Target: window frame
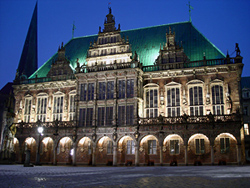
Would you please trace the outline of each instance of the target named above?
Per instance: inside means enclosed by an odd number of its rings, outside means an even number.
[[[53,96],[53,105],[52,105],[53,107],[52,118],[54,122],[57,118],[59,122],[60,121],[63,121],[64,107],[65,94],[61,92],[56,92]],[[61,104],[57,104],[55,107],[55,98],[60,98],[61,102],[62,103],[58,102]],[[56,108],[56,111],[58,111],[57,108],[58,110],[58,106],[60,106],[59,109],[60,112],[56,112],[55,111]],[[56,100],[56,104],[57,102],[59,100]],[[60,118],[57,117],[59,116]]]
[[[228,137],[221,137],[220,140],[220,153],[224,154],[229,152],[230,150],[230,138]]]
[[[189,109],[189,115],[192,116],[204,116],[204,103],[205,105],[204,101],[205,97],[204,96],[204,82],[200,80],[196,79],[195,80],[191,80],[191,81],[187,83],[188,89],[188,93]],[[200,102],[199,98],[200,96],[199,91],[199,87],[201,87],[201,93],[202,91],[201,98],[202,104],[195,105],[191,105],[191,94],[190,89],[193,88],[193,102],[195,98],[194,88],[197,87],[198,104]],[[191,108],[193,108],[193,114],[191,114]],[[195,102],[192,103],[196,104],[195,103]],[[198,114],[195,113],[198,112]]]
[[[37,95],[36,104],[36,117],[37,121],[39,120],[43,122],[46,122],[47,121],[46,117],[47,119],[47,114],[48,102],[49,104],[48,99],[48,94],[46,93],[40,93]],[[44,102],[40,103],[41,99]],[[40,104],[42,105],[39,105]],[[42,113],[39,113],[40,112]]]
[[[181,116],[181,84],[174,82],[170,82],[170,83],[165,85],[165,111],[166,117],[175,117]],[[173,101],[172,96],[172,89],[175,89],[175,106],[172,105]],[[179,105],[176,104],[178,104],[177,97],[177,88],[179,91]],[[170,92],[171,97],[169,100],[168,97],[168,89]],[[169,111],[170,109],[171,116],[169,116]],[[173,116],[173,112],[175,113],[174,116]],[[168,103],[170,102],[171,104]]]
[[[33,97],[30,95],[26,95],[24,99],[24,114],[23,118],[24,122],[28,123],[31,122],[31,115],[32,105]],[[30,101],[28,103],[28,105],[26,101]]]
[[[195,140],[194,138],[195,150],[195,154],[197,155],[201,155],[205,154],[205,139],[203,138],[196,138]],[[198,144],[198,148],[197,150],[197,146]],[[198,139],[198,143],[197,141]]]
[[[178,139],[170,139],[169,144],[169,151],[170,155],[179,155],[180,153],[180,140]],[[172,149],[171,145],[171,141],[173,144],[173,146],[174,152],[171,152],[171,147]],[[178,146],[178,149],[176,149],[176,142]]]
[[[147,141],[148,147],[148,155],[157,155],[157,140],[153,139],[155,140],[149,140]],[[155,145],[154,147],[154,143],[155,141]]]
[[[151,83],[144,86],[144,117],[149,118],[155,118],[159,116],[159,108],[160,104],[159,95],[159,85],[152,83]],[[150,107],[150,101],[154,101],[153,102],[153,107]],[[152,89],[153,93],[153,95],[151,98],[150,93]],[[157,96],[155,96],[155,91],[157,91]],[[155,104],[155,99],[157,99],[157,101]],[[152,116],[149,114],[153,114]],[[147,94],[148,93],[150,94]],[[151,99],[152,97],[152,100]]]
[[[225,113],[225,99],[224,94],[225,96],[225,90],[223,86],[223,82],[217,79],[211,83],[210,87],[210,91],[212,100],[211,101],[212,107],[212,111],[214,115],[224,115]],[[216,94],[216,90],[217,90],[219,89],[219,97],[218,98],[217,95]],[[219,98],[220,101],[217,104],[217,97],[218,99]],[[216,87],[220,87],[216,89],[215,86]],[[221,92],[221,88],[222,90],[222,95]],[[213,87],[214,89],[214,91],[213,92]]]

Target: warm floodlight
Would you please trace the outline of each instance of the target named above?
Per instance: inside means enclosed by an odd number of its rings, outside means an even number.
[[[44,129],[42,128],[44,127],[38,127],[38,129],[37,129],[40,134],[42,134]]]

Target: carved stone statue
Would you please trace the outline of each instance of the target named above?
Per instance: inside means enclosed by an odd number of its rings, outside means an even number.
[[[240,52],[241,54],[238,43],[237,42],[235,47],[236,55],[236,56],[240,56]]]

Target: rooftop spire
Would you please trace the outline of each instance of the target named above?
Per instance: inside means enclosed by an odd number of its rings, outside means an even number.
[[[28,78],[33,73],[37,70],[38,64],[37,42],[37,1],[35,7],[35,8],[33,13],[29,28],[26,38],[25,42],[17,70],[16,79],[19,79],[20,77],[25,75]]]
[[[187,5],[189,8],[189,22],[192,22],[191,15],[191,11],[193,8],[190,4],[190,0],[189,3]]]

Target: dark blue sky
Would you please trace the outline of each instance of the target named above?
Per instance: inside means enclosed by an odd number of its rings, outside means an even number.
[[[108,3],[111,2],[112,12],[116,19],[116,24],[120,23],[122,30],[132,29],[157,25],[186,21],[189,21],[188,5],[188,0],[112,0],[40,0],[38,3],[38,68],[57,52],[58,47],[62,42],[66,43],[72,38],[72,25],[74,20],[76,26],[75,37],[97,34],[100,26],[103,26],[105,16],[108,12]],[[192,0],[191,5],[195,8],[192,11],[192,21],[194,26],[209,40],[225,54],[229,51],[229,55],[235,56],[235,42],[239,43],[244,65],[243,76],[250,76],[250,55],[249,51],[250,37],[250,0]],[[0,0],[0,73],[1,77],[0,82],[0,89],[8,82],[13,81],[18,65],[35,4],[37,0]]]

